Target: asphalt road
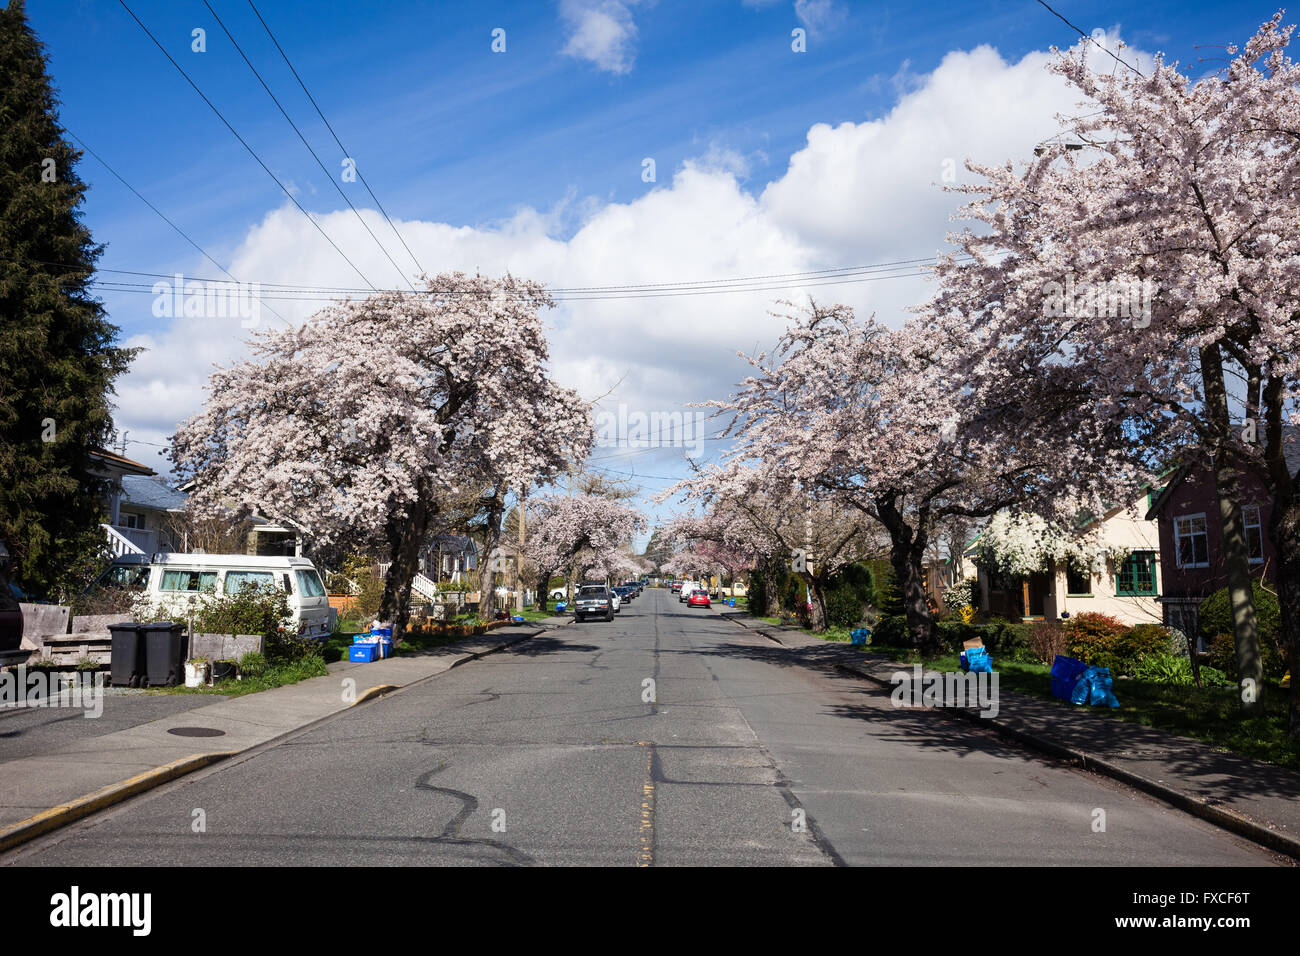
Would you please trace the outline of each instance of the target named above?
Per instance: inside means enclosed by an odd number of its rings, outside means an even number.
[[[273,745],[161,788],[14,852],[3,862],[27,865],[215,864],[588,865],[1014,865],[1018,864],[1253,865],[1275,862],[1268,852],[1110,781],[1013,747],[989,732],[930,712],[894,709],[885,690],[837,673],[813,654],[787,650],[704,609],[689,609],[666,591],[650,589],[614,619],[565,627],[362,706]],[[1106,830],[1093,832],[1096,809],[1105,810]]]

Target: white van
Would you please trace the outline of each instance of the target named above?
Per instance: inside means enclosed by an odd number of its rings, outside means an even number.
[[[312,562],[304,558],[195,553],[181,554],[158,553],[150,563],[148,581],[144,591],[151,604],[180,620],[185,619],[204,593],[235,595],[245,583],[274,586],[287,595],[293,625],[301,637],[317,639],[327,637],[332,631],[333,615],[323,583]]]

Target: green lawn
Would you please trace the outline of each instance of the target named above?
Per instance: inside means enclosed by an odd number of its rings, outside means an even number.
[[[1117,678],[1113,688],[1121,706],[1117,709],[1101,707],[1092,710],[1110,717],[1197,739],[1230,752],[1300,771],[1300,744],[1287,733],[1288,688],[1267,682],[1264,693],[1266,716],[1244,720],[1239,717],[1235,686],[1198,689],[1194,686],[1165,684],[1130,678]],[[1077,706],[1051,696],[1050,667],[1042,663],[995,662],[1001,688],[1050,700],[1064,709]],[[902,663],[919,663],[938,671],[953,672],[960,667],[957,653],[923,658],[913,649],[870,645],[863,651]]]
[[[303,680],[326,675],[328,671],[325,661],[320,655],[314,654],[301,660],[268,666],[264,672],[256,676],[243,675],[240,680],[228,679],[218,681],[211,687],[188,688],[184,686],[149,688],[153,692],[164,694],[201,694],[237,697],[299,682]]]

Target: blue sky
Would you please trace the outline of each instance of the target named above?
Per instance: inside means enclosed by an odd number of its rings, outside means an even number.
[[[511,269],[561,284],[590,275],[609,284],[818,269],[931,254],[942,246],[945,216],[863,208],[861,231],[836,220],[834,195],[851,203],[853,190],[815,196],[819,168],[834,150],[857,134],[861,195],[906,194],[896,171],[957,152],[1000,162],[999,144],[1049,134],[1051,111],[1036,101],[1036,74],[1011,68],[1051,46],[1072,46],[1079,36],[1037,2],[847,3],[846,0],[321,3],[262,0],[257,5],[388,211],[396,219],[430,224],[414,247],[428,269]],[[241,280],[360,285],[351,270],[326,250],[308,263],[307,239],[274,244],[276,228],[300,216],[117,2],[29,2],[29,19],[46,44],[65,124],[223,264],[239,263]],[[633,408],[680,408],[736,381],[734,351],[770,340],[777,328],[761,321],[774,295],[748,295],[749,323],[719,303],[717,321],[699,303],[655,302],[648,312],[609,307],[562,309],[556,319],[556,349],[564,359],[591,336],[594,327],[643,351],[599,368],[589,362],[557,367],[591,398],[618,384],[614,397]],[[200,0],[127,0],[135,12],[312,214],[346,208]],[[198,334],[151,315],[148,296],[106,293],[104,299],[125,337],[156,350],[121,387],[120,424],[139,442],[128,453],[165,469],[156,454],[169,425],[195,411],[204,363],[169,381],[187,337]],[[1188,65],[1245,40],[1275,7],[1246,3],[1053,3],[1059,12],[1087,32],[1101,28],[1136,48],[1133,56],[1160,50]],[[215,270],[88,155],[79,169],[89,183],[86,218],[97,240],[108,244],[101,267],[159,273],[214,274]],[[341,157],[245,0],[209,0],[330,168]],[[693,225],[682,208],[707,205],[708,196],[739,217],[711,245],[724,248],[714,258],[688,248]],[[629,464],[661,477],[684,473],[680,452],[608,448],[605,468]],[[883,282],[859,306],[900,313],[921,294]],[[876,170],[860,158],[935,133],[933,157],[918,147]],[[241,339],[238,329],[221,329],[222,346],[205,339],[196,356],[222,358]],[[996,90],[955,102],[966,69]],[[371,256],[363,270],[377,285],[398,281],[387,261]],[[940,145],[955,123],[979,121],[987,110],[987,141],[967,131]],[[622,242],[611,257],[585,273],[592,248]],[[809,129],[829,123],[818,168]],[[808,29],[807,53],[791,51],[791,29]],[[701,348],[676,352],[681,336],[699,329]],[[207,52],[191,52],[191,30],[205,28]],[[360,209],[372,206],[358,183],[344,188]],[[342,238],[343,248],[368,256],[363,236]],[[492,53],[492,29],[506,30],[506,53]],[[657,182],[642,182],[642,159],[652,157]],[[706,170],[693,179],[681,173],[692,161]],[[989,56],[954,62],[985,45]],[[1206,73],[1223,64],[1207,60],[1192,72]]]

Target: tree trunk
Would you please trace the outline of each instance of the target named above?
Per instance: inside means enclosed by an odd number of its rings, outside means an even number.
[[[783,582],[783,563],[780,558],[775,555],[765,555],[761,560],[760,565],[766,585],[764,592],[764,607],[760,609],[760,616],[771,618],[779,618],[781,606],[781,586]]]
[[[547,612],[549,603],[549,580],[553,576],[555,569],[539,569],[537,583],[537,594],[535,602],[535,609],[541,612]]]
[[[1201,350],[1200,356],[1207,422],[1215,444],[1213,462],[1222,532],[1227,582],[1233,615],[1236,658],[1239,681],[1240,712],[1244,716],[1258,716],[1263,714],[1262,661],[1249,564],[1249,555],[1239,501],[1239,487],[1237,470],[1230,456],[1231,433],[1221,353],[1217,344]]]
[[[480,592],[479,617],[486,622],[494,619],[496,607],[495,589],[503,559],[499,552],[501,536],[501,523],[504,510],[504,485],[495,491],[488,505],[485,521],[484,542],[484,552],[487,557],[485,565],[480,568]]]
[[[391,563],[385,579],[385,586],[380,608],[380,620],[393,621],[394,637],[399,638],[404,634],[410,619],[410,597],[413,579],[418,568],[419,549],[426,536],[433,509],[425,494],[425,489],[421,486],[417,501],[409,517],[390,519],[387,531],[391,554]]]
[[[814,633],[824,633],[827,629],[825,587],[821,577],[809,574],[805,585],[810,596],[808,613],[809,627]]]
[[[1288,714],[1288,732],[1292,736],[1300,739],[1300,501],[1297,501],[1291,489],[1277,495],[1271,526],[1277,530],[1273,533],[1277,559],[1277,584],[1280,609],[1280,630],[1279,639],[1286,657],[1291,679]]]
[[[1300,738],[1300,495],[1297,485],[1300,475],[1293,474],[1286,455],[1286,446],[1282,420],[1284,412],[1284,382],[1276,375],[1269,375],[1263,393],[1263,406],[1266,419],[1266,458],[1268,485],[1274,500],[1268,529],[1277,559],[1276,575],[1280,613],[1280,643],[1286,656],[1291,678],[1289,698],[1288,729],[1291,736]]]
[[[889,534],[891,542],[890,561],[904,605],[909,643],[922,651],[931,652],[939,649],[932,615],[925,591],[923,566],[926,538],[923,528],[924,515],[915,530],[908,526],[896,504],[896,496],[890,495],[878,499],[876,513]]]

